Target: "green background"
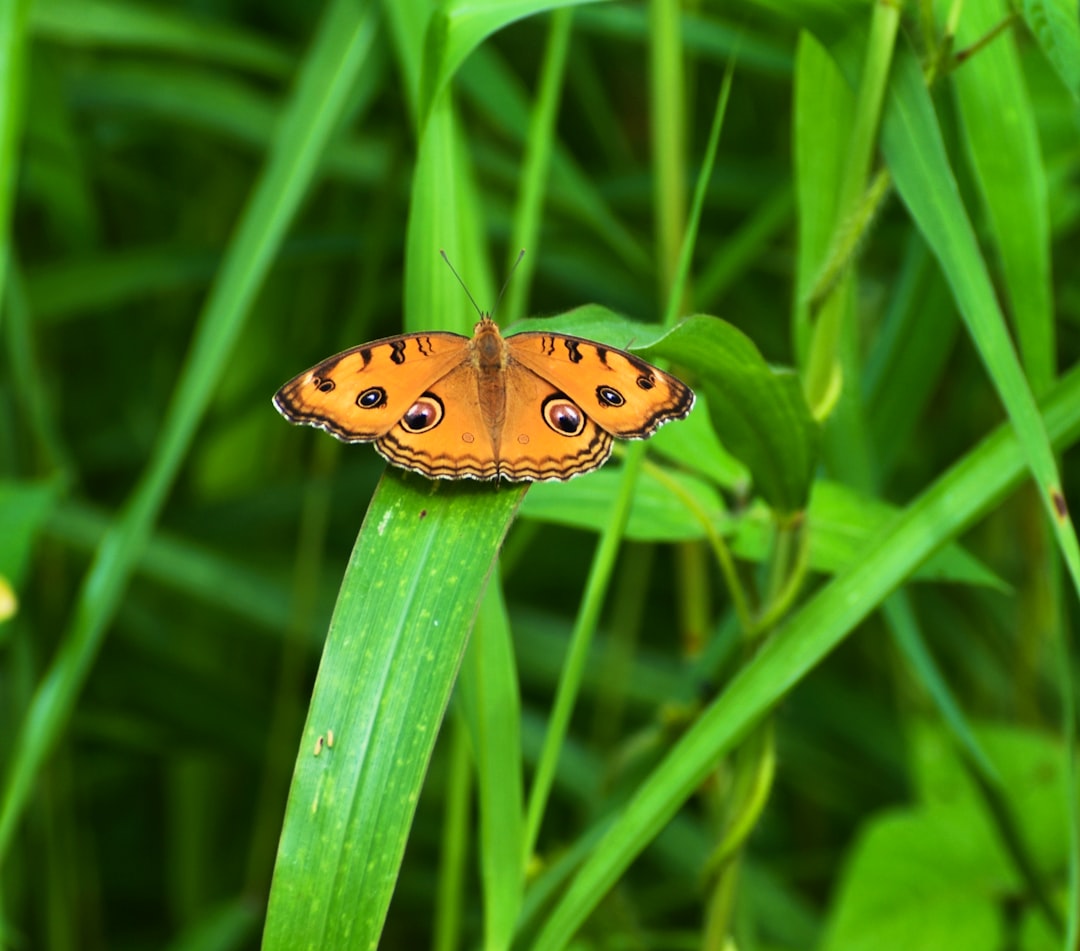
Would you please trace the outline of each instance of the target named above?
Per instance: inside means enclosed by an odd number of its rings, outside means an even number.
[[[1078,498],[1073,445],[1079,436],[1080,26],[1068,0],[870,3],[847,0],[740,3],[330,0],[324,4],[105,0],[0,0],[0,599],[18,606],[0,625],[0,947],[67,949],[398,948],[1035,949],[1075,947],[1080,921],[1072,643],[1080,561],[1067,505]],[[695,411],[591,476],[533,487],[435,483],[387,468],[373,450],[286,425],[269,402],[278,385],[338,349],[404,330],[469,330],[477,316],[437,252],[444,248],[483,308],[526,248],[495,316],[509,330],[540,327],[594,338],[674,368],[699,394]]]

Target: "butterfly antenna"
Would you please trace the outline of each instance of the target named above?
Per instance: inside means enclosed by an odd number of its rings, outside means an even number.
[[[440,249],[440,253],[449,268],[461,285],[473,306],[482,318],[486,316],[476,302],[464,281],[453,266],[444,250]],[[525,249],[521,249],[499,293],[492,313],[497,309],[517,268],[525,254]]]
[[[461,285],[470,301],[481,318],[484,318],[486,315],[477,304],[473,296],[467,286],[450,261],[445,251],[440,248],[440,253],[446,263],[455,277]]]
[[[497,310],[500,302],[505,293],[513,275],[525,254],[525,249],[521,249],[513,265],[510,270],[497,298],[494,310]]]

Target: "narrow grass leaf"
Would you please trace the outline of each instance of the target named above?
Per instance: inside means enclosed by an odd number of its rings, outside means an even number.
[[[540,223],[547,192],[549,173],[556,135],[558,109],[562,91],[573,16],[572,8],[563,8],[552,13],[536,99],[530,111],[530,121],[516,205],[514,212],[510,250],[510,267],[522,248],[529,252],[515,267],[514,280],[509,283],[502,315],[508,322],[523,316],[539,254]]]
[[[206,547],[158,530],[147,542],[137,567],[138,574],[179,593],[192,602],[199,602],[231,613],[280,636],[286,635],[290,615],[289,592],[283,589],[277,579],[261,573],[250,565],[227,557]],[[114,518],[78,502],[66,501],[59,506],[46,525],[48,535],[76,551],[92,553],[115,528]],[[229,578],[227,586],[221,583],[222,578]]]
[[[12,255],[11,223],[18,177],[23,126],[28,35],[27,26],[28,15],[33,5],[32,0],[0,0],[0,300],[5,300],[4,288]],[[0,320],[4,314],[0,308]]]
[[[665,326],[672,326],[683,311],[684,302],[709,183],[712,178],[717,156],[722,129],[732,86],[736,62],[733,56],[727,65],[717,98],[708,139],[696,183],[688,221],[685,226],[669,290],[663,321]]]
[[[1012,31],[1005,32],[950,74],[965,134],[963,138],[985,205],[994,242],[997,246],[1020,353],[1029,382],[1036,395],[1045,391],[1056,372],[1056,347],[1050,271],[1050,233],[1046,175],[1039,144],[1034,112],[1027,90]],[[966,6],[956,34],[957,45],[967,46],[982,38],[1010,14],[1002,0],[987,0]]]
[[[280,95],[254,83],[222,70],[165,62],[123,62],[104,62],[80,82],[79,95],[82,108],[137,115],[142,122],[159,122],[163,128],[183,126],[194,132],[219,136],[229,142],[238,142],[262,154],[274,137],[281,108]],[[336,135],[325,151],[324,161],[328,174],[337,179],[367,183],[384,182],[389,162],[387,145],[371,136]],[[365,83],[358,83],[352,94],[364,104],[369,100],[373,85],[383,81],[383,68],[366,68]],[[375,54],[372,63],[382,58]]]
[[[628,518],[638,476],[644,457],[644,444],[638,442],[628,450],[618,489],[592,561],[567,651],[528,798],[522,866],[527,867],[532,858],[555,779],[558,764],[565,747],[571,719],[583,678],[589,652],[612,576]]]
[[[266,951],[377,946],[397,876],[424,774],[454,681],[499,546],[524,490],[481,483],[439,483],[391,471],[381,482],[369,508],[346,572],[326,643],[296,765],[274,875],[263,945]],[[333,747],[318,740],[333,731]]]
[[[814,314],[811,308],[811,295],[827,257],[835,228],[844,168],[844,148],[854,119],[854,97],[836,66],[816,37],[804,31],[800,34],[796,58],[795,99],[793,127],[798,235],[798,252],[793,320],[793,335],[809,404],[821,412],[832,406],[842,382],[837,337],[845,296],[832,294]]]
[[[478,4],[471,0],[451,0],[435,9],[428,24],[420,86],[420,121],[422,126],[426,121],[426,115],[466,57],[487,37],[513,22],[537,14],[569,6],[598,2],[603,0],[502,0],[498,3]]]
[[[35,0],[31,21],[35,35],[52,41],[81,46],[125,48],[188,56],[273,77],[287,76],[293,64],[291,54],[256,33],[244,31],[206,17],[196,17],[164,7],[121,0]]]
[[[669,324],[677,313],[684,313],[681,291],[676,278],[679,262],[680,246],[691,246],[696,235],[686,225],[686,139],[687,121],[682,38],[679,27],[682,4],[674,0],[652,0],[647,5],[649,24],[647,40],[647,61],[649,85],[649,128],[651,151],[653,198],[653,220],[660,299],[666,305],[664,322]],[[726,96],[722,93],[714,113],[713,132],[713,155],[718,140]],[[726,85],[730,88],[730,66]]]
[[[49,515],[58,503],[60,485],[53,481],[21,481],[0,479],[0,573],[17,587],[23,579],[35,544]]]
[[[468,864],[472,839],[472,779],[474,766],[462,717],[454,715],[449,722],[451,732],[446,745],[448,762],[443,825],[432,927],[432,951],[457,951],[461,943],[461,932],[468,891],[466,884],[473,881]]]
[[[1070,0],[1023,0],[1021,8],[1025,21],[1075,100],[1080,101],[1080,24],[1075,3]]]
[[[1022,371],[969,220],[962,203],[920,69],[913,55],[905,49],[897,56],[882,133],[882,144],[898,190],[930,247],[938,257],[970,333],[1029,458],[1031,469],[1076,587],[1080,591],[1080,549],[1064,505],[1057,468],[1034,398]]]
[[[469,728],[478,779],[481,876],[484,894],[484,947],[494,950],[509,947],[520,908],[524,889],[524,869],[521,863],[524,809],[521,743],[521,703],[510,627],[499,584],[487,588],[459,680],[459,695]]]
[[[385,21],[388,25],[397,55],[403,88],[413,121],[414,128],[419,125],[419,102],[424,43],[423,39],[431,16],[432,4],[427,0],[382,0],[380,7]]]
[[[720,493],[708,482],[684,473],[668,472],[661,481],[649,467],[640,476],[625,532],[627,540],[661,542],[702,540],[708,538],[705,521],[730,540],[734,554],[751,561],[766,563],[774,545],[775,523],[771,512],[760,503],[743,509],[737,517],[729,513]],[[817,480],[812,490],[805,518],[811,530],[808,566],[811,571],[833,574],[849,569],[860,557],[867,544],[897,516],[899,509],[882,501],[863,495],[839,483]],[[617,469],[609,467],[565,485],[536,484],[523,502],[521,516],[588,531],[602,530],[621,477]],[[1007,592],[1010,588],[993,572],[958,544],[949,544],[933,555],[916,572],[913,578],[926,581],[972,584]]]
[[[967,752],[976,768],[994,785],[1000,786],[1001,778],[977,739],[949,685],[929,650],[919,626],[912,600],[906,591],[900,589],[885,601],[883,610],[895,644],[907,662],[918,681],[927,691],[952,735]]]
[[[29,269],[25,275],[25,287],[28,305],[37,320],[43,323],[55,323],[109,308],[157,292],[210,283],[218,262],[218,256],[210,252],[184,251],[173,246],[149,247],[102,256],[70,260]]]

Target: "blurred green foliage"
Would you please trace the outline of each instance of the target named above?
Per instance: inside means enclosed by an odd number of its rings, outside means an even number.
[[[872,4],[858,0],[606,3],[327,0],[324,4],[107,0],[0,0],[0,600],[0,766],[0,947],[13,949],[470,948],[996,949],[1076,946],[1077,791],[1072,749],[1077,541],[1060,501],[1079,498],[1072,447],[1079,435],[1080,25],[1068,0]],[[437,253],[444,247],[482,305],[489,305],[521,246],[528,250],[496,317],[530,317],[674,364],[700,395],[696,411],[593,476],[530,488],[442,484],[390,471],[372,450],[286,426],[269,402],[281,382],[343,347],[403,330],[468,329],[476,315]]]

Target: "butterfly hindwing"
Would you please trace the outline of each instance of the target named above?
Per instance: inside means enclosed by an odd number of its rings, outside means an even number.
[[[528,332],[508,337],[507,342],[513,358],[557,387],[576,403],[604,430],[621,438],[646,438],[665,422],[686,416],[692,407],[694,396],[690,388],[677,379],[629,353],[578,337],[540,332]]]

